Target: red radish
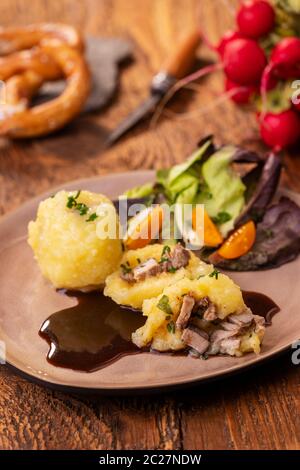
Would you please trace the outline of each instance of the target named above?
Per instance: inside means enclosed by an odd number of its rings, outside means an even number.
[[[232,41],[236,39],[241,39],[243,38],[242,34],[236,31],[229,31],[225,33],[221,39],[216,49],[220,56],[223,58],[226,46]]]
[[[245,36],[250,38],[257,39],[267,34],[274,28],[275,24],[275,12],[273,8],[270,3],[264,0],[251,0],[244,3],[240,8],[237,14],[237,23],[239,27],[240,32]]]
[[[294,110],[288,110],[278,114],[270,113],[266,113],[260,123],[260,128],[261,136],[265,143],[275,151],[279,151],[294,144],[300,137],[300,117]]]
[[[300,38],[296,37],[289,37],[283,39],[277,44],[272,53],[270,61],[274,70],[275,74],[280,78],[286,79],[293,78],[297,78],[300,74]]]
[[[262,48],[254,40],[248,39],[237,39],[228,43],[225,49],[224,58],[224,67],[226,75],[232,81],[244,85],[256,85],[260,80],[267,62],[265,54]]]
[[[246,86],[240,85],[226,78],[225,87],[227,92],[232,92],[231,95],[231,99],[238,104],[248,104],[255,93],[259,90],[257,86],[250,85]]]
[[[289,37],[281,40],[276,46],[272,52],[270,62],[264,71],[261,81],[261,93],[263,104],[263,113],[266,108],[267,94],[267,90],[271,88],[272,81],[276,78],[288,79],[297,77],[300,73],[300,38],[294,37]]]

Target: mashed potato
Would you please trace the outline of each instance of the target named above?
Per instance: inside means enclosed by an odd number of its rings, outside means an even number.
[[[152,347],[158,350],[181,349],[184,345],[180,338],[180,332],[175,330],[175,333],[169,332],[167,326],[170,320],[166,318],[166,313],[160,309],[158,305],[160,300],[163,296],[168,298],[168,302],[172,311],[172,315],[171,319],[175,323],[181,308],[183,296],[192,291],[196,299],[200,299],[206,296],[208,296],[218,309],[218,318],[223,319],[232,313],[241,312],[246,308],[240,288],[226,275],[219,273],[218,278],[207,275],[197,280],[193,280],[185,278],[164,289],[161,295],[157,297],[145,300],[143,304],[143,315],[147,317],[145,325],[137,330],[133,335],[133,342],[142,348],[152,342]]]
[[[264,334],[264,319],[253,314],[245,305],[240,288],[226,275],[218,273],[218,277],[207,275],[197,280],[193,280],[185,278],[165,288],[160,296],[150,299],[146,299],[143,304],[143,315],[147,316],[146,324],[132,334],[132,341],[139,347],[151,346],[151,348],[161,352],[184,349],[188,346],[184,341],[184,334],[186,330],[182,329],[176,321],[180,315],[185,295],[192,296],[195,302],[208,298],[215,308],[216,316],[213,321],[207,320],[201,315],[192,316],[190,320],[190,327],[202,332],[205,336],[207,354],[228,354],[234,356],[240,356],[248,352],[259,353]]]
[[[101,220],[101,216],[96,216],[96,211],[99,204],[105,203],[113,207],[111,202],[106,196],[85,191],[79,193],[73,192],[60,191],[53,197],[47,199],[40,203],[36,220],[29,223],[28,230],[29,234],[28,241],[34,252],[35,256],[43,275],[57,288],[89,290],[103,285],[107,276],[113,272],[119,264],[122,253],[121,243],[119,239],[101,239],[97,236],[96,229],[97,223]],[[117,228],[118,224],[114,209],[111,210],[113,214],[112,222]],[[70,197],[75,203],[67,207]]]
[[[104,291],[104,295],[111,297],[116,303],[129,306],[136,308],[141,308],[144,300],[157,296],[162,292],[164,288],[184,278],[194,279],[200,276],[211,272],[212,266],[203,262],[190,251],[190,259],[188,265],[179,269],[174,272],[163,272],[155,276],[148,277],[144,280],[134,283],[130,283],[120,277],[122,266],[127,266],[132,270],[138,265],[150,259],[153,259],[159,262],[161,258],[163,249],[163,245],[157,244],[153,244],[137,250],[130,250],[124,253],[119,268],[106,279],[106,283]],[[175,248],[170,247],[171,251]]]

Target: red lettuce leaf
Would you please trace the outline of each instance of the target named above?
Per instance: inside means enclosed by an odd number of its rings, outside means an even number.
[[[278,203],[271,206],[266,211],[262,221],[257,226],[256,242],[250,252],[240,258],[232,260],[227,260],[220,257],[216,252],[209,256],[209,261],[222,268],[237,271],[249,271],[275,268],[280,266],[295,259],[300,252],[300,208],[292,201],[288,198],[282,197]]]

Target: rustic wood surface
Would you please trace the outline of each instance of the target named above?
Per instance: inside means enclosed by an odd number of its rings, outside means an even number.
[[[194,91],[185,90],[174,101],[155,126],[145,123],[109,151],[102,152],[103,140],[108,131],[145,96],[149,80],[180,36],[199,24],[211,40],[215,40],[232,22],[232,9],[237,2],[233,0],[48,0],[0,0],[0,21],[2,25],[23,24],[42,21],[64,21],[78,26],[82,31],[103,36],[121,36],[133,41],[135,54],[135,61],[122,67],[119,92],[109,107],[97,115],[81,118],[67,130],[51,137],[30,141],[14,143],[0,140],[0,210],[2,214],[13,209],[29,198],[55,185],[74,178],[127,170],[168,166],[184,159],[202,136],[214,132],[219,142],[233,142],[260,149],[254,116],[226,102],[212,109],[210,103],[222,89],[222,74],[198,82]],[[89,397],[72,396],[47,390],[18,377],[3,365],[0,370],[0,449],[223,449],[299,449],[300,435],[299,400],[299,367],[292,365],[290,352],[272,362],[232,378],[187,390],[155,396],[131,398]],[[292,155],[286,155],[286,184],[295,189],[300,189],[300,173],[299,156],[296,149]],[[201,58],[210,59],[208,51],[203,47],[200,52]]]

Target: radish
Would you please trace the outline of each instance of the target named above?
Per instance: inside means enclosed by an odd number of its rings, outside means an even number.
[[[272,113],[266,113],[260,123],[260,130],[261,136],[265,143],[272,148],[276,152],[292,145],[300,138],[300,116],[293,110],[288,110],[278,114]]]
[[[226,78],[225,85],[225,87],[226,91],[231,92],[231,99],[238,104],[248,104],[255,93],[259,90],[257,86],[250,85],[246,86],[242,86]]]
[[[263,50],[254,40],[248,39],[236,39],[226,44],[224,56],[224,69],[227,76],[231,81],[244,85],[256,85],[260,80],[267,63],[267,59]]]
[[[291,78],[297,78],[300,73],[300,38],[296,37],[289,37],[283,39],[277,44],[272,53],[270,61],[274,70],[275,68],[275,74],[280,78],[286,79]]]
[[[273,8],[270,3],[264,0],[251,0],[244,3],[240,8],[237,14],[237,23],[239,27],[240,32],[245,36],[250,38],[257,39],[261,37],[266,35],[271,32],[275,25],[275,12]]]
[[[225,33],[221,39],[216,49],[220,56],[223,58],[225,51],[226,46],[232,41],[236,39],[242,39],[243,37],[241,33],[237,31],[229,31]]]
[[[264,71],[261,81],[261,93],[263,105],[263,113],[265,112],[267,99],[267,90],[271,88],[272,81],[277,78],[289,79],[297,77],[300,73],[300,38],[294,37],[289,37],[281,40],[276,46],[272,52],[270,62]]]

